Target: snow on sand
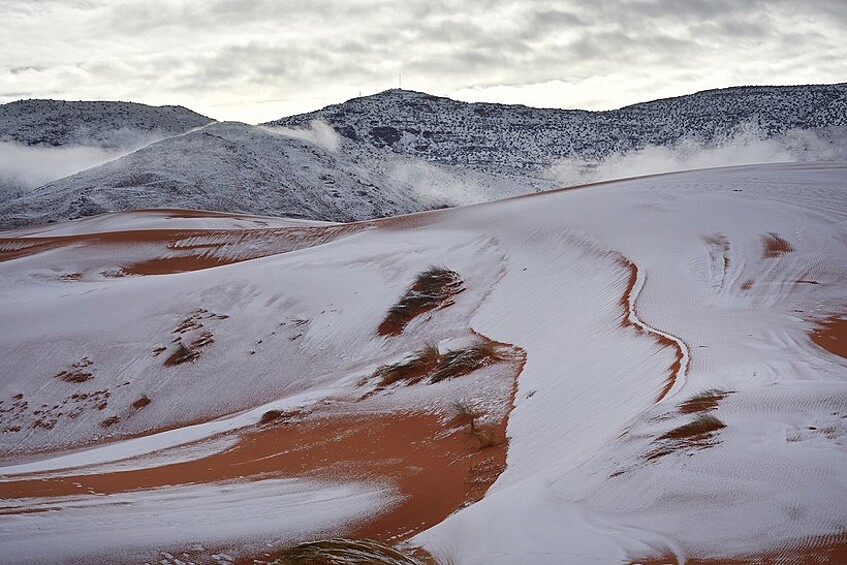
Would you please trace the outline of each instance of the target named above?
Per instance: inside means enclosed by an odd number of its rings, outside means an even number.
[[[21,254],[0,263],[0,348],[7,352],[0,397],[4,481],[24,472],[50,473],[69,465],[105,464],[248,425],[272,406],[343,403],[368,393],[367,376],[432,341],[452,349],[475,333],[522,349],[526,356],[508,423],[508,465],[484,497],[410,539],[432,552],[453,555],[462,563],[608,562],[661,556],[724,558],[767,553],[775,548],[815,547],[815,540],[847,532],[847,360],[819,346],[821,332],[845,314],[847,267],[847,169],[841,164],[745,166],[649,177],[389,220],[291,248],[264,241],[261,253],[249,254],[249,237],[238,236],[234,255],[252,260],[191,272],[149,276],[102,277],[103,265],[74,254],[74,244]],[[396,338],[376,333],[384,315],[416,275],[431,265],[443,265],[461,274],[465,288],[453,305],[418,317]],[[454,384],[387,389],[368,401],[394,412],[428,407],[435,412],[473,390]],[[19,546],[29,527],[61,520],[62,513],[21,514],[46,501],[7,500],[16,513],[0,517],[0,549]],[[76,521],[110,520],[102,535],[121,541],[128,514],[103,504]],[[254,533],[292,540],[318,535],[308,524],[280,524]],[[203,343],[196,361],[167,368],[162,361],[181,343]],[[251,516],[252,509],[235,498],[208,516]],[[185,539],[221,539],[220,530],[201,521]],[[382,478],[380,501],[362,512],[378,515],[393,493],[392,481]],[[126,242],[128,260],[155,259],[161,248],[140,249]],[[49,452],[103,441],[113,442],[71,456]],[[92,377],[72,384],[54,376],[81,368]],[[107,390],[106,406],[86,404],[78,398]],[[250,535],[240,530],[226,533],[233,548]],[[129,214],[129,226],[166,225]],[[237,483],[251,497],[266,481]],[[262,229],[246,218],[230,229]],[[129,408],[143,395],[152,401],[141,409]],[[108,230],[120,232],[119,216],[109,219]],[[120,269],[120,252],[112,252],[108,262]],[[340,485],[324,484],[317,491],[331,493]],[[129,536],[124,548],[146,543]],[[69,512],[75,503],[55,501]],[[208,226],[225,232],[220,219]],[[155,546],[181,541],[164,537]],[[59,529],[51,543],[64,543]]]

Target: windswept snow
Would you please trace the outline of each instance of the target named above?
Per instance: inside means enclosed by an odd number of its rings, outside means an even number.
[[[368,484],[348,484],[342,485],[297,479],[254,481],[166,488],[103,496],[83,495],[56,499],[20,500],[5,504],[0,519],[0,548],[5,563],[114,562],[139,563],[151,559],[151,555],[174,546],[213,545],[233,539],[243,539],[257,551],[262,550],[261,539],[294,540],[319,535],[381,510],[396,500],[396,494]],[[28,513],[12,514],[18,509],[25,509]]]

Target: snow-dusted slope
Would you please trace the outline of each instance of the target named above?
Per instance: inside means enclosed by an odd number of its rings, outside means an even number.
[[[362,220],[484,200],[500,195],[522,193],[508,177],[460,170],[420,162],[351,143],[338,136],[327,127],[320,138],[321,128],[292,132],[231,122],[214,124],[149,145],[126,156],[47,185],[0,205],[0,229],[77,218],[100,213],[141,208],[183,208],[339,221]]]
[[[475,335],[518,347],[526,354],[509,418],[506,468],[483,498],[420,533],[415,527],[399,536],[465,565],[497,563],[610,563],[649,557],[800,560],[843,550],[847,521],[847,360],[821,347],[811,338],[817,323],[844,317],[847,264],[847,165],[765,165],[690,172],[629,180],[351,226],[266,226],[244,218],[240,230],[185,226],[183,218],[168,232],[167,218],[143,213],[110,216],[96,236],[86,237],[74,223],[65,239],[42,232],[10,233],[0,244],[0,347],[5,353],[1,387],[4,513],[0,517],[0,550],[9,562],[91,559],[176,561],[157,553],[199,544],[232,552],[266,542],[280,544],[349,532],[350,524],[389,512],[401,494],[391,475],[355,475],[355,465],[332,466],[310,484],[288,484],[272,473],[237,476],[227,483],[187,488],[178,472],[163,487],[137,492],[98,492],[85,476],[173,465],[249,443],[255,423],[271,408],[290,414],[402,414],[419,411],[439,414],[457,400],[501,411],[488,388],[502,377],[495,366],[440,383],[376,388],[369,376],[381,363],[393,363],[429,343],[450,350]],[[417,317],[399,337],[378,336],[381,319],[415,277],[433,263],[459,272],[465,289],[446,307]],[[163,360],[180,340],[203,343],[196,361],[167,367]],[[42,451],[94,442],[111,441],[68,456]],[[205,270],[189,258],[228,261],[251,259]],[[46,495],[66,475],[74,494]],[[138,276],[140,263],[163,274]],[[155,523],[155,540],[138,533]],[[11,495],[20,487],[43,494]],[[299,524],[289,518],[309,508]],[[441,496],[431,491],[423,507]],[[28,484],[20,473],[37,473]]]

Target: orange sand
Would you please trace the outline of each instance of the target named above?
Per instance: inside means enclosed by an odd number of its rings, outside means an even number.
[[[162,229],[121,231],[68,236],[0,238],[0,262],[32,255],[45,251],[68,246],[84,246],[93,254],[98,253],[98,248],[121,247],[136,245],[154,245],[160,249],[159,255],[139,262],[119,265],[124,274],[157,275],[198,270],[263,257],[318,245],[366,228],[366,224],[352,225],[344,225],[226,230],[168,230]],[[238,244],[238,254],[214,253],[229,243]],[[193,238],[201,238],[210,243],[186,244]],[[243,245],[252,242],[256,245]]]
[[[836,355],[847,358],[847,314],[835,317],[830,317],[811,333],[811,338],[814,343]]]

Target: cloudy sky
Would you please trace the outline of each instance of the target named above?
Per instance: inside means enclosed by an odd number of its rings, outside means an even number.
[[[266,121],[397,86],[467,100],[502,102],[562,108],[607,109],[641,101],[731,85],[847,82],[847,3],[843,0],[467,0],[0,0],[0,102],[31,98],[130,100],[152,104],[181,104],[212,117],[250,122]]]

